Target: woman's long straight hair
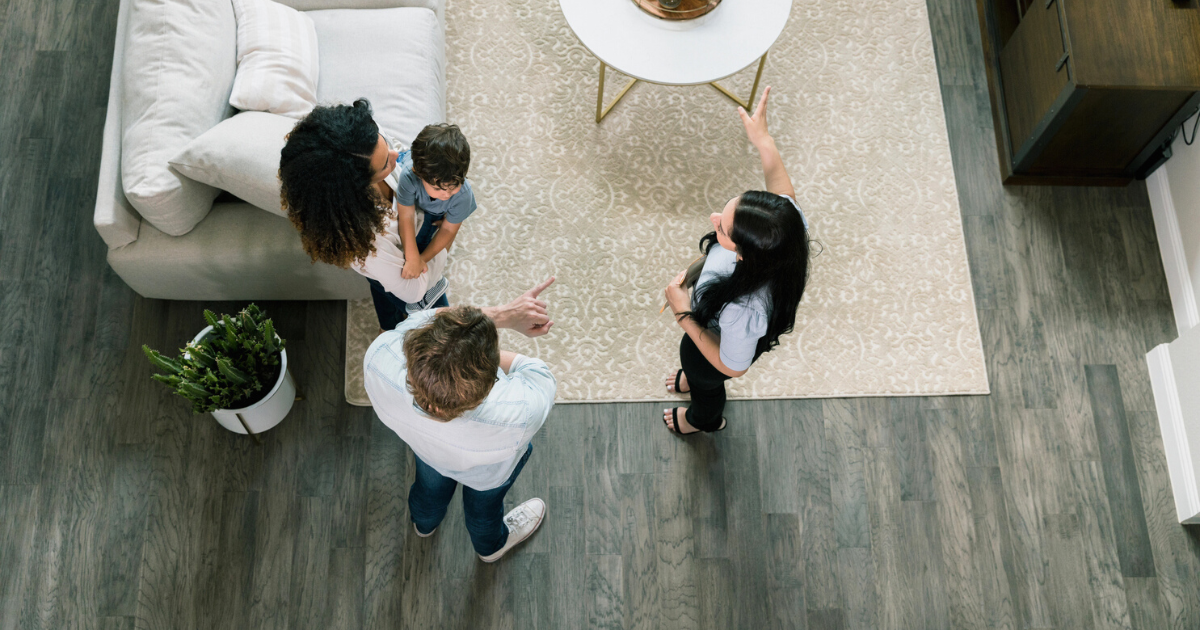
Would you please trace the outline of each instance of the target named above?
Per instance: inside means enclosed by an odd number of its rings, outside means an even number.
[[[741,196],[735,210],[729,238],[733,241],[741,258],[729,275],[717,278],[697,288],[696,304],[690,315],[703,327],[707,328],[715,323],[726,305],[750,297],[765,286],[769,295],[767,331],[758,343],[754,359],[778,345],[779,336],[793,331],[797,310],[807,282],[809,257],[809,241],[802,217],[790,200],[777,194],[761,191],[748,191]],[[700,249],[707,254],[718,243],[716,232],[711,232],[700,239]]]

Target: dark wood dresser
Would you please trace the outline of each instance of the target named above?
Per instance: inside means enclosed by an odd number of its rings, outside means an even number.
[[[1003,183],[1008,184],[1067,184],[1122,185],[1146,176],[1169,156],[1168,143],[1182,121],[1200,109],[1200,0],[976,0],[977,4]]]

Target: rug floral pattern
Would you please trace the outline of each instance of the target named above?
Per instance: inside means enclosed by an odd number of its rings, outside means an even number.
[[[558,280],[545,294],[555,322],[551,336],[530,340],[504,330],[502,346],[546,360],[558,378],[561,402],[663,400],[662,376],[676,365],[680,331],[660,309],[663,285],[697,255],[697,241],[710,228],[707,216],[743,190],[763,187],[757,152],[747,143],[734,105],[710,86],[674,87],[639,83],[601,124],[594,123],[598,62],[577,40],[554,0],[451,0],[447,9],[448,120],[461,126],[473,146],[470,176],[481,206],[464,225],[450,256],[451,303],[501,304],[550,274]],[[769,122],[817,241],[809,283],[792,335],[728,387],[733,398],[983,394],[988,388],[925,0],[795,0],[788,25],[768,56],[762,84],[773,86]],[[368,300],[348,307],[347,398],[363,404],[360,358],[378,329]],[[724,82],[737,93],[747,94],[755,72],[753,66]],[[624,84],[624,77],[609,73],[608,99]]]

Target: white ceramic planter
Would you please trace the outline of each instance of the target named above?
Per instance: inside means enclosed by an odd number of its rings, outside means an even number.
[[[221,426],[235,433],[246,434],[246,425],[254,435],[264,432],[278,425],[287,415],[295,402],[296,394],[295,383],[288,370],[286,348],[281,353],[280,376],[266,395],[255,404],[239,409],[220,409],[212,412],[213,416]],[[209,325],[192,340],[198,342],[213,329]]]

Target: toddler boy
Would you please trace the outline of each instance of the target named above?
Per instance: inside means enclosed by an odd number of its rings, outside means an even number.
[[[470,146],[457,125],[441,123],[426,126],[415,138],[410,150],[399,153],[393,188],[398,212],[398,224],[404,251],[405,262],[401,274],[404,279],[415,279],[425,271],[427,262],[452,244],[463,222],[478,207],[470,183],[466,178],[470,160]],[[415,212],[418,208],[426,214],[420,231],[415,229]]]

